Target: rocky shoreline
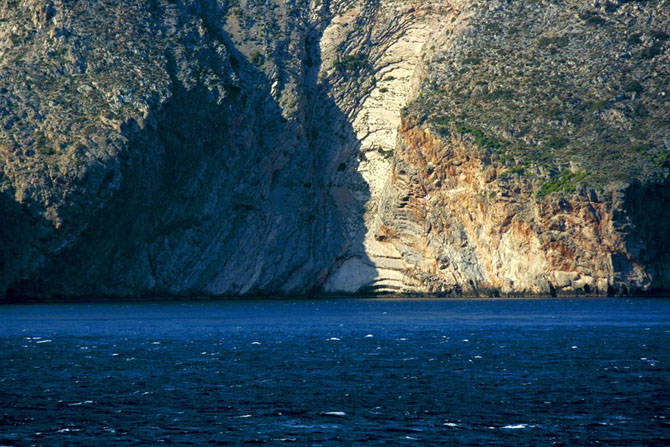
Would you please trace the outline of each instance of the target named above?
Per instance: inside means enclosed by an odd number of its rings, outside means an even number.
[[[553,0],[518,2],[455,0],[394,1],[244,0],[131,0],[117,5],[103,1],[7,0],[0,11],[0,294],[6,302],[25,297],[54,300],[78,297],[243,296],[628,296],[670,289],[670,124],[668,120],[670,65],[670,6],[667,1],[650,2]]]

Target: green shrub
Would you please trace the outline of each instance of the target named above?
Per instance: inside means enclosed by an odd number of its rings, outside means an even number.
[[[630,92],[641,93],[644,89],[642,85],[639,82],[635,81],[631,81],[626,85],[625,90],[626,92]]]
[[[44,134],[41,134],[36,137],[34,145],[35,150],[41,154],[46,156],[55,155],[57,152],[55,148],[49,145],[49,141]]]
[[[587,101],[586,103],[586,109],[592,112],[601,111],[605,109],[607,104],[607,101],[603,100],[593,100],[591,101]]]
[[[628,37],[628,43],[632,45],[637,45],[641,44],[642,40],[641,41],[642,33],[634,33]]]
[[[393,155],[393,150],[385,150],[381,148],[378,148],[377,151],[383,158],[388,159],[392,157]]]
[[[571,193],[575,191],[577,183],[585,179],[587,173],[583,172],[575,173],[568,170],[564,170],[543,184],[542,185],[537,193],[537,197],[541,199],[553,193],[560,192]]]
[[[500,151],[504,148],[504,144],[494,138],[487,136],[484,131],[478,128],[470,128],[466,126],[458,126],[457,131],[462,134],[467,133],[473,136],[477,145],[482,148],[486,150],[490,150],[496,152]]]
[[[603,25],[607,23],[607,20],[606,20],[598,15],[597,13],[588,11],[590,12],[585,12],[580,15],[582,19],[583,20],[588,24],[597,26],[598,25]]]
[[[369,67],[369,63],[364,55],[360,54],[353,54],[351,55],[346,55],[339,60],[336,64],[336,67],[344,71],[358,71]]]
[[[651,34],[652,38],[662,41],[668,40],[670,37],[670,35],[669,35],[663,31],[659,30],[653,30]]]
[[[569,143],[569,139],[565,137],[552,137],[548,142],[548,146],[553,149],[558,150],[564,148]]]
[[[644,49],[641,54],[641,57],[645,59],[652,59],[656,56],[660,54],[661,54],[662,50],[660,46],[656,43],[649,47]]]
[[[488,98],[493,99],[500,99],[509,100],[514,98],[516,93],[512,90],[506,89],[498,89],[488,94]]]
[[[438,133],[442,135],[447,135],[450,131],[451,121],[449,117],[445,116],[441,116],[439,117],[433,117],[429,119],[429,122]]]
[[[666,168],[670,167],[670,151],[665,150],[657,154],[653,157],[653,165],[659,168]]]
[[[258,66],[262,65],[264,63],[265,59],[263,55],[259,52],[258,51],[254,51],[251,55],[250,59],[253,65]]]
[[[537,44],[541,47],[546,47],[550,45],[553,45],[557,47],[564,47],[568,45],[569,41],[569,36],[565,35],[560,37],[555,36],[553,37],[542,37]]]

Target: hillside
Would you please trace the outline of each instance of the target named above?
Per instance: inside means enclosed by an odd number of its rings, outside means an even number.
[[[501,156],[504,162],[515,161],[516,172],[523,173],[525,168],[566,169],[584,174],[583,183],[597,185],[634,180],[644,181],[665,176],[670,152],[670,118],[667,113],[670,106],[670,65],[668,24],[670,20],[670,5],[663,2],[603,2],[597,7],[584,2],[545,1],[535,2],[490,3],[473,18],[471,28],[455,37],[448,47],[439,51],[429,64],[428,74],[419,98],[409,106],[410,114],[426,121],[439,133],[447,135],[456,132],[472,136],[478,145]]]

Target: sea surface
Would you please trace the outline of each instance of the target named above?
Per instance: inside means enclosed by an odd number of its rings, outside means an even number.
[[[26,305],[0,305],[0,445],[81,446],[162,445],[196,446],[250,444],[336,446],[378,445],[465,446],[658,446],[670,444],[670,299],[430,300],[336,299],[332,300],[212,301]]]

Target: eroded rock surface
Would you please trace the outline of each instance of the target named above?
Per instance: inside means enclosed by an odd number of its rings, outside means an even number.
[[[667,250],[667,229],[659,223],[667,219],[668,182],[643,188],[637,183],[624,187],[613,186],[604,190],[585,189],[577,193],[536,199],[542,181],[517,174],[510,175],[511,168],[502,168],[487,154],[466,138],[455,134],[449,141],[408,119],[403,126],[379,227],[376,234],[379,240],[392,244],[403,254],[406,287],[410,290],[417,288],[440,294],[472,295],[505,294],[547,295],[564,294],[608,294],[667,287]],[[644,207],[654,218],[640,218],[638,211]],[[643,230],[642,221],[655,222]]]

